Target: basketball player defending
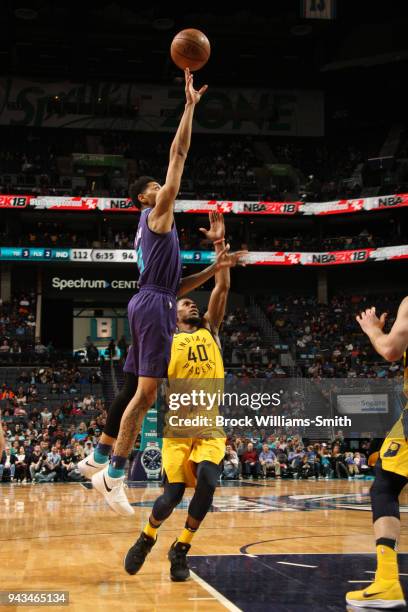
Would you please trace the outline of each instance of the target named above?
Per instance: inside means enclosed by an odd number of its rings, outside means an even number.
[[[158,528],[171,514],[183,497],[186,487],[193,486],[195,490],[188,509],[188,514],[184,529],[169,550],[168,557],[171,565],[170,576],[173,581],[186,581],[190,575],[186,557],[193,537],[211,506],[215,489],[221,473],[220,465],[225,453],[225,433],[210,425],[193,431],[188,428],[180,434],[189,436],[196,434],[201,437],[164,437],[162,453],[163,459],[164,492],[155,502],[148,522],[136,542],[128,551],[125,561],[125,569],[130,574],[137,574],[156,541]],[[196,304],[189,298],[181,298],[177,304],[177,330],[174,336],[168,373],[170,393],[173,380],[195,379],[194,385],[201,388],[218,387],[224,381],[224,372],[219,335],[219,329],[224,317],[230,282],[230,268],[222,268],[215,274],[215,286],[211,294],[206,314],[200,316]],[[215,241],[216,249],[222,249],[225,231],[222,215],[214,214],[214,220],[206,237]],[[179,388],[185,388],[183,382]]]
[[[375,480],[370,492],[376,542],[377,562],[377,569],[374,582],[363,590],[349,592],[345,595],[347,603],[355,607],[368,608],[393,609],[406,606],[399,578],[397,559],[397,544],[400,534],[399,495],[408,481],[408,403],[400,417],[386,437],[380,451],[380,457],[375,468]],[[376,351],[387,361],[399,360],[404,354],[404,393],[408,399],[408,365],[406,361],[406,352],[408,345],[408,297],[405,297],[400,305],[395,323],[388,335],[383,332],[386,314],[377,317],[375,308],[368,309],[357,317],[357,321],[368,336]]]

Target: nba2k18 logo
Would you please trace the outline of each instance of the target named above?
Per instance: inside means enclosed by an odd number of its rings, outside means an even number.
[[[291,203],[272,202],[268,202],[264,203],[260,202],[261,203],[244,203],[243,210],[242,212],[247,213],[287,214],[294,214],[297,212],[298,208],[297,204]]]
[[[368,260],[369,256],[369,250],[362,250],[360,251],[347,251],[343,252],[323,253],[313,254],[312,259],[312,264],[346,263],[360,262]]]
[[[28,200],[26,197],[14,196],[0,196],[0,208],[24,208],[28,205]]]

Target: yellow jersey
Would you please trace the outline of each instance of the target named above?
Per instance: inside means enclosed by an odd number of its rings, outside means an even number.
[[[171,352],[171,357],[168,369],[168,379],[174,379],[196,378],[203,379],[224,379],[224,367],[220,349],[216,341],[211,333],[208,329],[201,327],[197,331],[191,332],[176,332],[173,337]]]
[[[188,427],[178,426],[172,430],[174,436],[199,437],[224,437],[223,428],[216,425],[216,418],[219,414],[219,399],[222,395],[224,390],[224,366],[221,351],[214,337],[208,329],[201,327],[193,332],[176,332],[173,337],[170,362],[168,368],[168,394],[190,393],[202,391],[217,398],[210,407],[206,399],[200,401],[199,405],[182,407],[171,414],[186,418],[207,417],[206,420]],[[167,437],[171,437],[170,430],[167,428]]]

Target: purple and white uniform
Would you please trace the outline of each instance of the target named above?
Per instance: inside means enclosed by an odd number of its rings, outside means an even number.
[[[171,231],[164,234],[155,233],[148,227],[148,217],[152,209],[142,210],[135,240],[136,259],[140,274],[139,283],[139,292],[132,297],[128,305],[128,316],[132,339],[132,343],[123,369],[138,376],[161,378],[167,377],[167,370],[170,358],[173,336],[176,326],[176,297],[181,277],[181,260],[179,242],[175,224],[174,222]]]

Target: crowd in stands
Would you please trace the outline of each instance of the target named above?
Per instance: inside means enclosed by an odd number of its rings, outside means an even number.
[[[348,250],[364,248],[378,248],[383,246],[402,245],[408,241],[408,229],[396,223],[394,217],[387,220],[373,230],[369,227],[358,228],[355,234],[340,233],[319,237],[319,232],[290,232],[287,236],[281,235],[271,228],[267,229],[259,219],[252,225],[229,225],[227,220],[227,239],[233,250],[246,249],[253,251],[315,251]],[[0,240],[3,245],[13,246],[62,248],[66,247],[77,248],[134,249],[136,220],[132,219],[131,228],[115,230],[109,223],[93,224],[91,233],[89,226],[85,225],[74,230],[61,223],[42,221],[31,224],[29,228],[9,229],[0,226]],[[181,248],[185,250],[212,250],[212,245],[199,230],[191,217],[180,216],[177,220]],[[207,221],[203,219],[199,225],[206,225]]]
[[[381,230],[375,233],[366,228],[362,229],[357,235],[337,235],[320,237],[311,235],[300,234],[293,236],[271,236],[271,231],[263,235],[262,231],[258,232],[253,231],[251,236],[246,244],[239,244],[252,251],[257,251],[315,252],[344,250],[367,249],[406,244],[408,239],[408,235],[405,230],[400,228],[396,229],[392,220],[389,222],[385,222]]]
[[[92,451],[98,440],[106,420],[106,410],[101,387],[102,373],[99,368],[80,368],[73,363],[62,362],[51,367],[22,370],[8,369],[0,373],[14,382],[3,382],[0,391],[0,410],[2,414],[2,424],[7,447],[0,460],[0,480],[30,481],[34,482],[75,481],[81,480],[76,466],[78,462]]]
[[[2,343],[11,346],[20,327],[31,335],[25,345],[21,340],[19,352],[0,350],[0,356],[10,360],[8,366],[0,369],[0,407],[8,449],[1,459],[0,478],[32,481],[79,480],[76,466],[79,460],[92,450],[104,426],[106,413],[101,384],[103,380],[101,368],[92,366],[100,361],[99,351],[90,337],[85,340],[86,364],[72,361],[57,362],[47,350],[42,357],[47,363],[28,366],[32,352],[33,325],[28,325],[28,321],[35,321],[35,294],[14,296],[9,304],[1,304]],[[325,306],[311,296],[285,296],[263,299],[264,311],[279,342],[265,343],[265,334],[246,308],[237,308],[227,313],[221,334],[226,370],[226,384],[254,384],[251,379],[260,379],[257,384],[263,384],[270,379],[286,378],[293,373],[281,364],[281,349],[285,346],[294,352],[299,374],[311,378],[403,378],[401,362],[388,364],[378,359],[369,342],[361,332],[355,320],[356,313],[375,303],[380,311],[390,312],[388,326],[392,325],[401,295],[349,296],[336,295]],[[224,478],[292,477],[296,478],[349,477],[366,473],[367,449],[350,449],[340,440],[303,441],[304,431],[275,428],[275,433],[255,432],[251,436],[243,431],[240,438],[231,435],[224,465]],[[303,399],[287,393],[278,409],[280,414],[302,416],[305,408]],[[117,342],[111,341],[107,350],[107,357],[117,355],[117,347],[123,362],[128,346],[127,338],[121,337]],[[19,369],[13,368],[16,355],[28,365]]]
[[[402,296],[392,294],[376,296],[333,296],[327,305],[319,303],[315,297],[295,296],[278,297],[264,301],[265,311],[281,340],[295,349],[297,362],[304,376],[330,378],[328,377],[345,378],[366,377],[375,378],[402,377],[403,367],[399,362],[389,364],[380,359],[373,349],[367,337],[362,333],[355,319],[356,315],[376,303],[377,311],[390,313],[387,319],[387,329],[392,326]]]
[[[402,193],[407,173],[396,170],[385,175],[381,171],[365,180],[363,170],[364,162],[371,156],[377,157],[385,134],[378,135],[371,143],[368,134],[354,136],[358,146],[349,141],[340,143],[338,138],[328,139],[291,139],[211,134],[196,134],[186,163],[181,190],[182,196],[192,199],[254,199],[324,201],[342,198],[358,197],[375,184],[382,193]],[[67,195],[127,197],[127,182],[143,174],[152,175],[163,181],[166,171],[172,134],[138,133],[118,131],[68,130],[24,129],[14,130],[4,127],[2,131],[2,151],[0,155],[0,186],[3,193],[34,193],[40,195]],[[72,161],[72,153],[119,155],[124,159],[124,181],[118,181],[114,171],[107,166],[95,182],[95,174],[83,177],[83,181],[78,181]]]
[[[42,350],[42,345],[35,343],[36,309],[36,296],[34,292],[29,293],[14,295],[10,302],[4,302],[0,297],[0,360],[3,361],[9,357],[15,359],[22,353],[30,349],[40,353]]]
[[[372,471],[368,464],[370,446],[368,440],[361,440],[359,451],[350,451],[341,431],[337,433],[333,440],[325,442],[315,442],[305,444],[299,435],[290,436],[284,435],[267,435],[262,430],[257,437],[244,439],[236,437],[228,440],[223,465],[222,478],[226,480],[249,479],[286,478],[313,479],[346,478],[350,479],[360,476],[372,475]]]

